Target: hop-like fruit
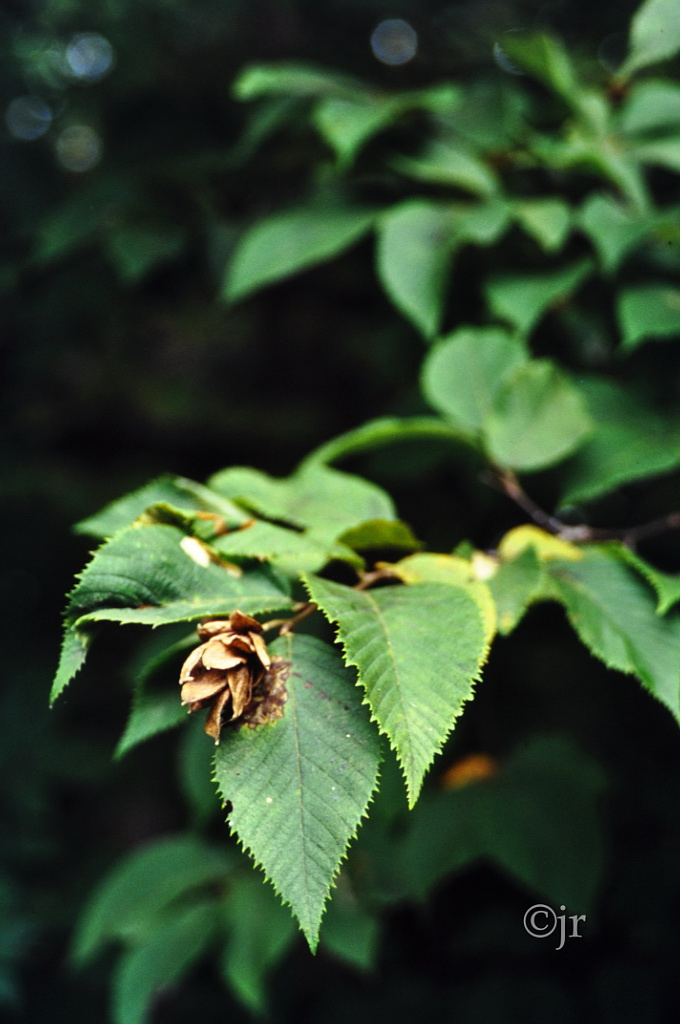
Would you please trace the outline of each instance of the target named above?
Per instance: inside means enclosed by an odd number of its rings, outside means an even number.
[[[262,633],[262,626],[254,619],[235,609],[227,619],[208,621],[197,627],[198,636],[205,641],[188,655],[180,671],[181,700],[191,712],[210,707],[204,729],[218,744],[223,724],[241,719],[255,724],[281,716],[285,693],[280,672],[272,672],[272,681],[276,682],[279,694],[277,715],[272,707],[270,716],[255,715],[258,708],[266,699],[271,689],[265,686],[272,664]]]

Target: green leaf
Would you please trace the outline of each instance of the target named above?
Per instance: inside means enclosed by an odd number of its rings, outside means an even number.
[[[631,22],[629,43],[630,53],[619,73],[623,76],[629,76],[640,69],[672,57],[680,50],[680,23],[677,0],[647,0],[637,10]]]
[[[556,39],[546,34],[527,34],[508,32],[503,35],[502,49],[512,62],[516,62],[521,68],[529,72],[558,94],[571,106],[576,106],[581,92],[581,87],[569,55],[561,43]]]
[[[97,885],[78,924],[71,952],[72,960],[79,965],[91,959],[109,942],[117,940],[132,944],[144,942],[156,932],[160,918],[170,905],[190,894],[198,894],[203,887],[224,882],[240,859],[235,851],[209,845],[189,834],[164,839],[136,850],[118,862],[110,873]]]
[[[530,605],[542,596],[544,574],[535,549],[527,546],[517,557],[510,560],[500,560],[497,571],[485,581],[494,599],[499,633],[506,636],[516,628]]]
[[[275,95],[306,97],[352,94],[361,87],[361,83],[354,79],[315,65],[291,62],[283,62],[275,64],[251,65],[244,70],[234,83],[233,94],[239,100],[250,100],[264,96]]]
[[[313,119],[321,135],[333,149],[338,157],[341,166],[347,166],[354,158],[361,147],[372,137],[393,122],[403,109],[403,105],[398,98],[376,96],[361,98],[349,98],[331,97],[318,104],[314,112]]]
[[[308,456],[304,464],[322,464],[331,463],[348,456],[369,452],[387,445],[420,440],[429,440],[450,442],[458,444],[463,440],[463,435],[439,418],[422,416],[405,418],[387,417],[374,420],[326,442]]]
[[[393,549],[407,551],[414,551],[419,549],[422,545],[405,522],[380,519],[372,519],[346,531],[341,536],[342,543],[357,551],[370,551],[384,549]]]
[[[62,641],[58,666],[50,693],[50,703],[54,702],[68,684],[80,670],[85,662],[88,650],[93,638],[91,630],[85,631],[80,631],[67,624]]]
[[[631,286],[618,294],[617,311],[622,337],[622,346],[628,350],[633,349],[646,340],[680,336],[680,288],[659,284]]]
[[[465,586],[427,583],[359,591],[315,576],[305,580],[311,597],[330,621],[336,624],[347,662],[356,666],[374,718],[382,732],[388,736],[404,770],[410,806],[415,803],[425,773],[471,695],[488,650],[488,628],[478,602]]]
[[[506,375],[493,401],[493,407],[486,420],[484,427],[486,445],[490,458],[497,464],[522,471],[533,471],[558,462],[581,445],[590,431],[592,425],[579,393],[564,374],[548,360],[534,360],[516,367]]]
[[[575,264],[545,273],[490,275],[485,286],[486,298],[494,315],[511,323],[522,335],[529,335],[541,317],[550,307],[563,302],[572,294],[593,271],[593,262],[587,258]]]
[[[303,571],[317,571],[334,557],[355,564],[361,564],[361,560],[344,544],[315,540],[314,530],[303,532],[261,520],[255,520],[240,530],[231,531],[211,542],[213,548],[227,558],[248,557],[265,560],[290,575],[296,575]]]
[[[98,621],[145,624],[154,626],[228,614],[237,607],[247,615],[287,608],[291,604],[286,581],[267,567],[232,571],[215,561],[197,562],[192,551],[186,549],[187,534],[176,527],[168,525],[129,526],[103,544],[83,572],[70,597],[66,615],[66,634],[60,662],[51,692],[51,701],[56,699],[82,664],[91,639],[91,624]]]
[[[660,166],[676,173],[680,173],[680,136],[677,135],[638,144],[631,148],[631,152],[638,161],[644,164],[650,164],[654,166]]]
[[[165,626],[160,630],[147,633],[127,665],[127,673],[133,684],[133,694],[131,710],[123,733],[115,749],[114,758],[121,758],[136,746],[160,733],[187,723],[187,709],[179,702],[177,682],[179,666],[198,641],[193,630],[188,632],[183,625]]]
[[[508,205],[498,200],[472,204],[444,204],[415,199],[398,205],[381,218],[378,242],[377,265],[381,282],[392,301],[428,339],[438,332],[444,314],[449,267],[455,250],[467,242],[488,246],[496,241],[510,223]]]
[[[597,253],[603,268],[607,273],[616,270],[624,258],[639,245],[640,241],[652,230],[654,222],[651,217],[620,203],[611,196],[598,193],[590,196],[584,203],[577,216],[577,224],[590,239]]]
[[[392,166],[406,176],[428,183],[457,188],[474,195],[489,198],[496,195],[501,191],[498,179],[490,167],[469,148],[458,143],[434,139],[417,157],[400,156],[392,160]]]
[[[157,478],[141,488],[109,504],[97,513],[77,523],[74,528],[75,532],[107,539],[119,530],[132,524],[146,509],[155,504],[164,503],[183,510],[205,510],[224,516],[227,526],[234,528],[248,519],[241,509],[201,485],[187,479],[168,475]]]
[[[353,678],[334,649],[312,637],[292,635],[278,640],[270,647],[272,655],[282,657],[291,664],[286,681],[288,695],[283,718],[252,730],[245,728],[224,737],[215,754],[215,778],[223,798],[231,804],[230,826],[295,914],[313,950],[316,946],[320,921],[334,877],[375,788],[379,758],[378,736],[369,722]]]
[[[208,481],[215,490],[259,515],[300,528],[308,528],[314,537],[336,538],[344,531],[369,519],[380,518],[390,520],[396,518],[391,498],[378,486],[360,477],[327,467],[316,462],[306,461],[289,478],[273,478],[262,472],[245,467],[235,467],[221,471]]]
[[[608,549],[618,556],[622,562],[631,566],[652,586],[658,598],[657,614],[664,615],[680,601],[680,575],[666,573],[653,566],[624,544],[612,542],[608,545]]]
[[[223,294],[229,302],[237,301],[263,287],[330,259],[355,243],[370,230],[376,215],[375,211],[362,208],[337,205],[308,205],[273,214],[255,223],[243,236],[234,253],[228,272]]]
[[[471,243],[486,247],[495,243],[509,227],[511,222],[510,217],[511,209],[506,201],[493,197],[484,202],[452,204],[449,209],[451,214],[454,240],[457,246],[466,243]]]
[[[175,727],[186,721],[187,711],[181,704],[176,690],[162,693],[153,693],[141,692],[135,696],[130,714],[123,734],[116,747],[115,757],[121,757],[142,742],[162,732]]]
[[[462,327],[437,343],[428,355],[423,365],[422,388],[427,401],[456,427],[467,433],[477,434],[481,431],[506,372],[527,360],[526,348],[521,341],[512,337],[501,328]]]
[[[215,933],[217,920],[213,901],[204,901],[175,912],[147,942],[130,950],[119,961],[115,976],[112,1003],[112,1024],[145,1024],[149,1007],[154,996],[166,986],[175,984],[212,941]]]
[[[457,555],[426,552],[418,552],[402,559],[391,567],[392,573],[409,585],[426,583],[443,584],[462,589],[475,600],[484,622],[487,646],[492,642],[496,627],[496,617],[494,603],[486,583],[476,575],[475,566],[471,560]]]
[[[680,84],[671,80],[655,79],[648,79],[634,83],[620,112],[618,124],[619,130],[626,134],[641,134],[645,135],[662,130],[680,127]]]
[[[224,978],[238,999],[253,1013],[266,1013],[268,1008],[265,985],[268,973],[273,970],[285,955],[296,934],[295,924],[289,912],[280,903],[271,889],[264,885],[256,873],[250,872],[234,879],[223,902],[223,912],[229,935],[221,960]]]
[[[204,721],[201,716],[193,715],[182,732],[178,745],[176,766],[178,784],[189,813],[190,826],[202,827],[220,811],[220,805],[212,778],[212,764],[214,745],[204,731]]]
[[[591,435],[563,468],[561,504],[567,505],[597,498],[624,484],[670,471],[680,464],[680,422],[660,415],[654,407],[641,399],[630,387],[622,388],[610,380],[588,377],[580,381],[579,388],[594,424],[594,429]]]
[[[392,209],[380,220],[377,260],[378,272],[384,288],[398,309],[403,312],[426,338],[432,337],[438,330],[443,316],[448,272],[453,249],[452,218],[444,205],[419,200],[411,200]]]
[[[127,283],[137,282],[152,270],[162,264],[178,257],[186,244],[186,233],[184,229],[169,223],[160,223],[155,225],[143,224],[115,225],[109,233],[106,244],[107,253],[123,281]]]
[[[546,198],[526,199],[516,200],[512,205],[512,213],[527,234],[534,238],[546,252],[555,252],[562,248],[568,236],[571,225],[571,210],[567,203],[559,198]]]
[[[38,226],[35,248],[30,258],[31,262],[40,265],[58,260],[94,241],[101,230],[117,220],[122,211],[138,204],[139,198],[131,182],[122,175],[119,168],[113,176],[95,176],[71,192],[66,200],[50,205],[47,216],[43,216],[36,222]]]
[[[650,692],[669,708],[673,715],[680,720],[680,617],[675,612],[663,618],[657,615],[654,598],[648,587],[633,570],[622,564],[616,552],[595,545],[584,548],[585,556],[581,561],[546,563],[546,568],[566,609],[571,624],[586,647],[609,667],[622,672],[636,675]]]
[[[450,874],[482,858],[495,863],[555,905],[567,905],[570,911],[590,912],[602,878],[604,866],[604,839],[599,802],[605,781],[600,766],[565,737],[538,734],[499,765],[497,775],[450,791],[427,793],[412,813],[404,840],[392,845],[392,860],[401,882],[402,892],[423,900],[437,883]]]
[[[579,171],[600,176],[617,188],[631,207],[644,213],[652,207],[645,179],[637,153],[631,147],[620,144],[613,145],[609,133],[597,138],[589,132],[575,132],[564,141],[547,143],[542,154],[548,167],[555,171],[575,169]]]
[[[322,950],[360,970],[369,971],[374,967],[377,958],[380,923],[377,917],[361,906],[347,884],[342,886],[343,876],[330,904],[321,931],[320,941]]]

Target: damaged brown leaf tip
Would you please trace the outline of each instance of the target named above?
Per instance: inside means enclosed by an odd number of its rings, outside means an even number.
[[[227,619],[207,621],[197,627],[198,635],[204,642],[189,654],[180,671],[181,699],[191,713],[205,707],[209,709],[204,729],[218,744],[222,727],[228,723],[244,724],[252,728],[282,717],[287,694],[285,683],[290,665],[282,658],[271,658],[262,635],[262,626],[254,619],[235,609]]]

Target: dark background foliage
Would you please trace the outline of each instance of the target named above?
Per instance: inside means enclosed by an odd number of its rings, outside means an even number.
[[[69,524],[166,469],[198,479],[227,464],[250,464],[277,475],[289,472],[312,446],[373,416],[421,411],[416,381],[423,343],[375,289],[369,244],[229,310],[217,299],[225,262],[243,225],[303,193],[328,156],[306,127],[273,133],[257,147],[229,87],[242,67],[255,60],[306,59],[400,90],[451,77],[462,84],[492,70],[492,44],[505,30],[538,26],[556,29],[577,53],[617,49],[635,3],[433,2],[177,0],[5,3],[0,18],[2,102],[28,94],[42,96],[54,111],[54,124],[42,138],[25,142],[3,129],[0,139],[3,268],[0,346],[3,422],[1,479],[4,537],[0,593],[5,631],[0,709],[0,1001],[10,1020],[105,1019],[110,962],[78,975],[65,965],[69,933],[87,893],[120,852],[187,824],[174,770],[176,737],[160,737],[112,767],[110,757],[129,705],[124,670],[127,636],[105,639],[89,668],[90,686],[75,685],[56,711],[47,711],[47,693],[58,650],[62,600],[88,549]],[[556,730],[570,735],[601,764],[606,776],[606,873],[598,906],[581,939],[559,952],[523,935],[520,918],[535,896],[488,864],[464,870],[433,890],[425,906],[389,906],[376,970],[365,975],[321,952],[314,962],[301,941],[277,971],[272,984],[272,1019],[323,1022],[412,1018],[494,1022],[672,1021],[680,898],[677,735],[669,715],[632,680],[609,673],[576,644],[560,612],[551,607],[533,611],[514,637],[495,651],[477,701],[466,713],[445,756],[450,762],[481,749],[499,757],[536,732]],[[393,491],[401,513],[434,548],[448,536],[489,547],[522,516],[501,497],[481,487],[472,470],[410,449],[355,465]],[[157,1005],[154,1021],[247,1019],[207,962]],[[54,71],[54,48],[83,30],[101,33],[112,45],[116,64],[102,80],[84,84]],[[376,63],[367,40],[383,17],[407,17],[420,34],[419,58],[398,69]],[[104,146],[99,163],[83,174],[64,169],[55,147],[62,130],[80,120],[95,126]],[[606,511],[621,523],[679,492],[673,477],[654,491],[631,487]],[[143,264],[126,257],[144,227],[164,237],[162,256]],[[381,186],[371,179],[370,152],[365,166],[367,195]]]

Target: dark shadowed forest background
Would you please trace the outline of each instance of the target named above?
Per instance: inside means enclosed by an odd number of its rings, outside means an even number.
[[[218,805],[211,816],[180,769],[184,748],[176,732],[163,733],[116,762],[111,758],[127,716],[135,629],[106,632],[83,677],[51,711],[47,698],[58,655],[64,598],[93,545],[71,526],[126,492],[167,471],[200,480],[224,466],[249,464],[273,475],[287,475],[313,447],[372,418],[423,413],[418,384],[424,341],[376,285],[373,242],[366,236],[341,254],[230,305],[224,299],[224,277],[239,237],[255,220],[334,184],[334,153],[310,124],[306,96],[278,97],[267,106],[235,98],[233,85],[247,66],[295,61],[353,76],[380,90],[403,93],[450,81],[463,90],[502,90],[519,76],[498,42],[517,29],[553,32],[594,78],[606,79],[622,58],[635,1],[441,0],[315,0],[6,0],[0,12],[0,72],[4,121],[0,130],[1,233],[0,380],[2,415],[0,482],[4,544],[0,574],[4,637],[0,699],[0,1015],[9,1021],[107,1020],[116,945],[77,970],[68,959],[74,928],[90,893],[121,856],[159,838],[194,830],[216,845],[229,842]],[[528,744],[540,768],[555,758],[569,764],[581,795],[534,790],[524,828],[543,834],[534,856],[559,862],[573,892],[597,863],[583,936],[559,951],[524,934],[521,916],[544,896],[512,870],[513,853],[466,861],[434,879],[417,898],[375,894],[360,953],[337,931],[312,959],[302,937],[293,937],[249,998],[209,951],[155,1001],[149,1021],[250,1021],[258,1008],[276,1022],[421,1021],[669,1024],[676,1019],[680,910],[678,726],[633,678],[610,672],[577,643],[557,606],[541,605],[495,649],[476,699],[461,720],[428,784],[436,791],[446,768],[480,752],[500,761]],[[474,461],[415,443],[354,458],[346,465],[391,491],[401,515],[435,551],[467,538],[486,549],[527,516],[480,479]],[[385,171],[384,152],[414,143],[427,112],[416,110],[372,140],[358,159],[355,184],[367,202],[388,205],[402,194]],[[591,512],[596,522],[626,526],[679,506],[678,470],[616,491]],[[670,363],[665,353],[643,351],[619,377],[644,378],[661,406],[679,402],[677,355]],[[378,60],[371,34],[384,19],[404,19],[417,34],[417,51],[401,64]],[[475,318],[474,282],[487,268],[480,249],[461,263],[446,329]],[[678,203],[677,172],[656,169],[650,185],[659,204]],[[644,550],[670,572],[680,569],[680,542],[665,538]],[[555,347],[570,361],[567,333],[556,320],[537,341],[539,352]],[[503,242],[506,267],[525,258],[528,244],[516,231]],[[592,185],[572,182],[566,170],[552,185],[579,203]],[[555,498],[554,476],[546,470],[531,485],[546,508]],[[612,326],[595,312],[581,326],[593,337]],[[608,372],[608,352],[593,342],[590,365]],[[677,281],[678,240],[662,271]],[[542,102],[538,83],[524,86]]]

